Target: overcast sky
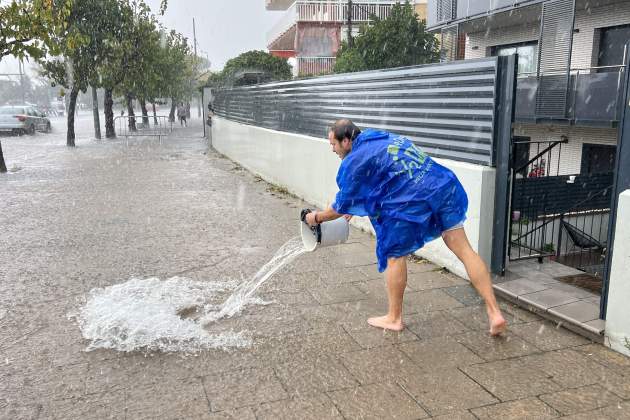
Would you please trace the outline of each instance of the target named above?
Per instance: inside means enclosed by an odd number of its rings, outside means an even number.
[[[159,20],[169,29],[174,29],[189,38],[191,47],[193,36],[192,21],[194,16],[196,25],[198,55],[207,57],[211,62],[212,70],[220,70],[228,59],[232,58],[243,52],[254,49],[266,50],[266,32],[278,21],[284,12],[270,12],[265,10],[265,0],[169,0],[169,6],[164,16],[158,14],[160,0],[145,0]],[[4,57],[0,63],[0,73],[18,72],[17,62],[10,57]]]
[[[190,39],[191,46],[193,37],[192,21],[195,17],[198,54],[209,58],[213,70],[220,70],[228,59],[232,58],[243,52],[254,49],[261,50],[266,50],[266,33],[282,15],[282,12],[270,12],[265,10],[265,0],[169,0],[166,14],[158,19],[169,29],[174,29]],[[157,15],[160,0],[145,0]]]

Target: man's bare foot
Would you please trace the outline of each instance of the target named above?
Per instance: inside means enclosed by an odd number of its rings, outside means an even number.
[[[372,317],[367,320],[368,324],[374,327],[384,329],[395,331],[402,331],[404,327],[402,321],[403,320],[393,321],[389,316],[385,315],[380,317]]]
[[[498,313],[489,315],[490,328],[490,332],[491,336],[498,336],[502,334],[506,331],[507,327],[507,323],[499,311]]]

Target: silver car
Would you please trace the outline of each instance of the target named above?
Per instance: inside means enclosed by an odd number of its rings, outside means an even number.
[[[51,128],[50,120],[41,112],[31,106],[19,106],[11,105],[0,107],[0,132],[9,132],[20,135],[23,134],[33,134],[37,131],[49,132]]]

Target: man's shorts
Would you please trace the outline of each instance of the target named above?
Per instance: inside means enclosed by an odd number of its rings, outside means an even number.
[[[464,223],[459,223],[454,226],[450,228],[444,230],[443,233],[446,232],[460,229],[464,227],[463,224]]]

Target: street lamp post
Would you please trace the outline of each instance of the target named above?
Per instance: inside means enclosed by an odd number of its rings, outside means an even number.
[[[25,95],[24,74],[24,66],[22,60],[20,59],[18,63],[19,65],[20,84],[21,90],[22,100],[22,104],[26,104],[26,100],[25,99],[26,95]]]
[[[362,11],[366,13],[370,17],[374,14],[364,7],[359,5],[353,5],[353,0],[347,0],[347,7],[348,8],[347,15],[347,29],[348,47],[353,48],[352,26],[353,12],[353,7],[355,6]]]
[[[348,47],[351,48],[353,47],[352,28],[352,0],[348,0],[347,5],[347,29]]]

